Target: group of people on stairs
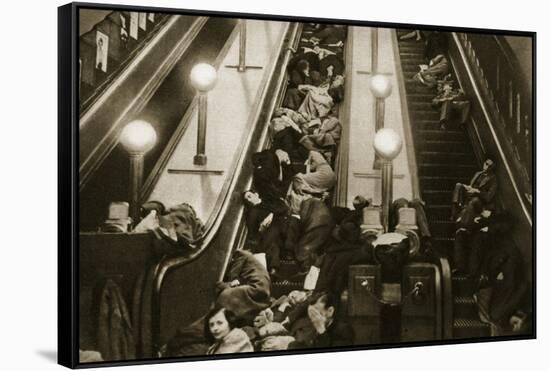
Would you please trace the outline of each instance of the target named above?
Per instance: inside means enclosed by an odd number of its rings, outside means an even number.
[[[529,321],[528,284],[524,279],[523,262],[519,251],[512,238],[514,219],[510,212],[499,207],[496,199],[498,186],[496,170],[497,164],[493,158],[488,157],[484,160],[482,169],[473,175],[469,184],[457,183],[452,191],[451,208],[451,221],[455,223],[455,236],[451,259],[454,274],[465,274],[474,284],[474,297],[478,304],[481,320],[490,323],[503,330],[525,331]],[[443,131],[451,125],[464,124],[469,117],[470,103],[466,95],[451,74],[448,60],[449,32],[411,30],[399,36],[400,40],[410,40],[417,43],[423,43],[424,51],[423,56],[428,63],[419,65],[420,71],[413,76],[413,80],[433,90],[432,107],[440,110],[439,122]]]

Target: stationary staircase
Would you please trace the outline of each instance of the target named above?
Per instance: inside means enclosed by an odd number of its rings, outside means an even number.
[[[400,40],[398,42],[410,118],[417,161],[421,196],[426,203],[426,208],[434,249],[442,256],[450,256],[453,247],[455,228],[454,222],[450,220],[452,191],[456,182],[467,183],[478,168],[476,159],[466,131],[461,127],[451,125],[445,130],[440,129],[439,110],[431,108],[431,102],[436,93],[435,89],[429,88],[411,79],[419,70],[419,64],[426,64],[428,60],[424,58],[424,41]],[[452,274],[453,305],[453,338],[469,338],[490,336],[490,326],[480,321],[476,304],[473,298],[473,283],[464,275]],[[396,35],[404,34],[410,30],[403,30]]]

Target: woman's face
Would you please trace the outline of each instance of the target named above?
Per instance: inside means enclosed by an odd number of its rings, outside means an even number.
[[[225,337],[231,330],[228,322],[222,309],[213,316],[209,320],[209,328],[210,332],[215,339],[219,340]]]

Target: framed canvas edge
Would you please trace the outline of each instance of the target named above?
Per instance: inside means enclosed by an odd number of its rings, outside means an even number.
[[[155,364],[263,357],[385,349],[410,347],[500,342],[514,340],[530,340],[537,339],[537,279],[536,275],[537,245],[536,228],[537,224],[536,203],[537,197],[536,148],[537,117],[536,113],[537,83],[537,31],[495,29],[359,20],[233,12],[100,3],[72,2],[58,7],[58,319],[58,363],[69,368],[87,368]],[[458,339],[446,339],[425,341],[323,348],[197,356],[160,358],[82,363],[78,362],[79,340],[78,286],[79,288],[78,235],[79,206],[78,199],[78,151],[79,141],[78,124],[79,116],[77,72],[78,50],[78,13],[80,9],[123,10],[139,10],[152,12],[217,17],[225,17],[277,21],[332,23],[359,26],[393,28],[413,28],[425,30],[432,30],[527,37],[532,38],[532,110],[533,114],[532,139],[533,154],[532,163],[533,213],[532,298],[532,334]]]

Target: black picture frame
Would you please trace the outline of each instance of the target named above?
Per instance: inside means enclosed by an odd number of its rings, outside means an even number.
[[[530,211],[532,216],[531,245],[531,289],[532,326],[528,334],[460,339],[445,339],[425,341],[409,341],[405,343],[384,343],[354,346],[278,351],[274,351],[208,356],[173,357],[82,363],[78,360],[79,348],[79,244],[80,213],[79,206],[79,155],[80,139],[79,135],[81,76],[79,57],[79,11],[85,9],[110,10],[124,12],[137,11],[147,13],[180,14],[198,16],[296,22],[315,22],[325,24],[344,24],[350,26],[414,29],[433,31],[473,33],[483,35],[494,35],[528,37],[532,40],[531,130],[527,135],[530,139],[532,154],[536,152],[536,65],[536,32],[501,30],[377,22],[322,18],[324,19],[288,16],[192,10],[106,4],[78,3],[71,3],[58,8],[58,146],[59,150],[58,165],[58,294],[58,362],[66,367],[79,368],[205,360],[233,358],[315,353],[418,346],[530,339],[536,338],[536,204],[536,159],[533,154],[530,159],[531,206]],[[149,28],[149,18],[146,14],[145,22]],[[128,17],[128,30],[130,21]]]

